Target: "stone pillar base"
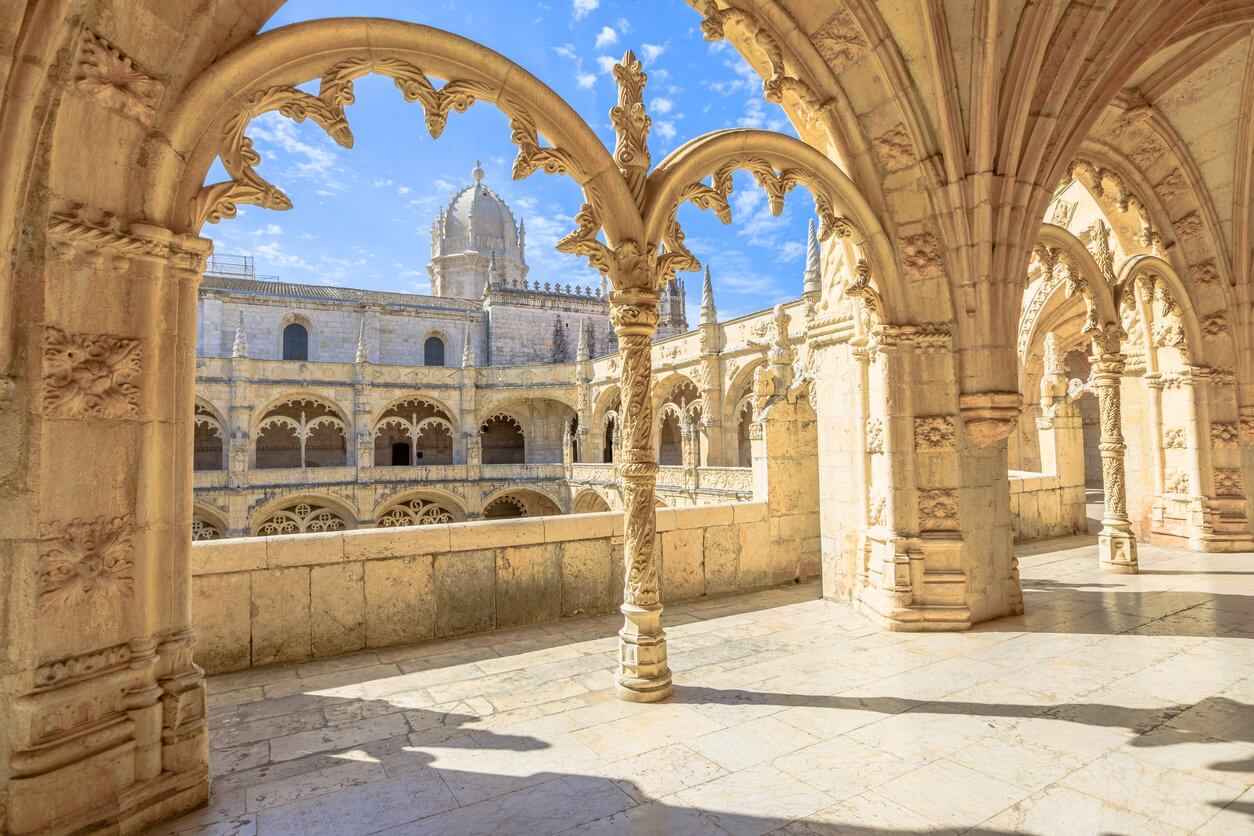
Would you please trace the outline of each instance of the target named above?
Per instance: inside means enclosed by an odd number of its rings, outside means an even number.
[[[625,618],[624,626],[619,634],[620,663],[616,686],[616,696],[626,701],[647,703],[665,700],[672,695],[672,677],[667,662],[667,650],[665,634],[661,627],[662,605],[643,607],[624,603],[620,609]]]
[[[1138,574],[1137,548],[1135,537],[1131,532],[1104,526],[1098,537],[1098,546],[1100,563],[1104,571],[1119,574]]]

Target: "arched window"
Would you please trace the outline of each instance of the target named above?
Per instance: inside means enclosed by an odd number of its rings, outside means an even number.
[[[302,325],[298,323],[290,323],[283,330],[283,360],[308,361],[308,330]]]
[[[443,340],[435,335],[427,338],[424,344],[424,365],[429,366],[445,366],[445,345]]]

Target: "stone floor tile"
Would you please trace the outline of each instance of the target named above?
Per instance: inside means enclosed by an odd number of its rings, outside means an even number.
[[[773,765],[811,786],[824,792],[832,799],[840,801],[859,795],[892,779],[916,769],[917,765],[858,741],[849,736],[841,736],[809,746],[772,760]]]
[[[617,813],[634,805],[632,798],[611,781],[601,778],[568,775],[557,777],[529,787],[397,827],[383,832],[391,834],[435,834],[439,836],[497,836],[501,834],[528,834],[532,836],[549,836]]]
[[[619,836],[624,833],[636,836],[726,836],[726,831],[716,825],[709,816],[689,808],[672,796],[643,804],[564,832],[563,836]]]
[[[876,789],[875,792],[916,813],[945,826],[959,828],[970,827],[995,815],[1015,804],[1030,794],[1029,790],[1015,786],[947,759],[941,759],[887,782]]]
[[[797,819],[806,817],[830,804],[830,799],[821,792],[769,764],[760,764],[678,793],[679,799],[690,807],[704,813],[721,828],[732,834],[757,834],[769,832]]]
[[[919,765],[940,759],[1010,725],[1010,720],[995,713],[997,707],[991,707],[994,713],[985,713],[988,708],[964,703],[926,703],[916,709],[889,717],[850,732],[851,738]]]
[[[806,818],[792,823],[775,832],[789,836],[885,836],[889,834],[927,834],[931,836],[947,836],[961,832],[941,827],[934,822],[873,792],[867,792],[818,811]]]
[[[153,829],[152,836],[170,836],[183,833],[206,834],[255,834],[255,815],[245,811],[245,791],[241,789],[224,790],[215,786],[211,790],[210,802],[207,806]]]
[[[403,714],[389,714],[361,721],[278,737],[271,740],[271,760],[276,761],[288,760],[314,753],[353,747],[360,744],[391,737],[408,732],[410,728]]]
[[[661,705],[652,707],[643,717],[631,716],[583,729],[574,733],[577,738],[608,762],[618,761],[686,739],[690,739],[725,728],[722,724],[702,716],[690,707],[683,705]]]
[[[301,711],[253,720],[240,720],[233,716],[226,718],[212,730],[210,736],[211,746],[216,749],[222,749],[319,728],[327,725],[327,719],[321,707],[313,707]]]
[[[1195,832],[1199,836],[1230,836],[1230,834],[1248,834],[1251,828],[1251,822],[1254,817],[1254,788],[1249,788],[1241,796],[1219,811]]]
[[[1043,836],[1073,836],[1084,833],[1119,834],[1135,834],[1139,836],[1170,836],[1174,834],[1184,834],[1188,831],[1143,816],[1095,797],[1064,786],[1053,786],[1026,799],[984,822],[979,829],[979,833],[1025,833]]]
[[[1134,807],[1138,813],[1191,831],[1205,824],[1216,812],[1236,799],[1242,791],[1227,785],[1214,782],[1193,774],[1161,766],[1117,751],[1103,757],[1062,779],[1061,784],[1117,805]]]
[[[687,746],[731,773],[805,747],[817,742],[816,738],[795,727],[769,716],[756,719],[692,739]]]
[[[687,746],[674,744],[638,756],[608,764],[603,768],[603,774],[616,780],[623,789],[639,802],[660,799],[693,786],[699,785],[727,774],[727,770]]]
[[[372,762],[345,762],[328,768],[250,787],[245,792],[247,812],[256,812],[262,809],[280,806],[343,789],[380,780],[386,777],[386,772],[381,764]]]
[[[304,836],[361,836],[455,809],[457,803],[438,775],[430,774],[420,778],[404,777],[376,781],[335,791],[281,806],[264,809],[257,814],[258,833],[289,833]]]

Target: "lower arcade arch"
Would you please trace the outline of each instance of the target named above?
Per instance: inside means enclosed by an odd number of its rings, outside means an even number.
[[[375,516],[376,527],[405,527],[460,522],[465,520],[466,516],[464,509],[454,498],[443,493],[431,491],[419,491],[390,499]]]
[[[507,488],[492,495],[484,502],[482,515],[483,519],[499,519],[561,515],[562,509],[558,502],[541,491],[529,488]]]
[[[610,504],[598,491],[589,488],[578,493],[572,503],[572,514],[598,513],[612,510]]]
[[[267,536],[352,530],[356,528],[356,514],[343,503],[330,497],[309,495],[275,501],[254,515],[251,530],[255,536]]]

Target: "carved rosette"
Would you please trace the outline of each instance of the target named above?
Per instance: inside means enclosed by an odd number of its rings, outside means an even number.
[[[949,489],[919,491],[918,504],[918,513],[919,531],[924,532],[950,532],[959,530],[958,505],[956,493]]]
[[[1220,497],[1235,497],[1239,498],[1244,497],[1242,473],[1239,468],[1214,468],[1214,485],[1216,495]]]
[[[1172,469],[1166,474],[1165,491],[1171,494],[1186,494],[1190,493],[1191,483],[1189,475],[1186,471],[1179,469]]]
[[[944,415],[935,415],[931,416],[919,416],[914,419],[914,428],[916,449],[922,452],[930,452],[954,449],[956,436],[955,420],[952,416]]]
[[[131,382],[140,372],[141,349],[139,340],[104,334],[73,333],[48,325],[44,331],[43,370],[43,411],[46,416],[57,418],[74,418],[93,417],[111,419],[135,418],[139,416],[138,387]]]
[[[1185,429],[1182,427],[1169,426],[1163,428],[1163,445],[1165,449],[1186,449],[1186,444]]]
[[[39,603],[41,608],[56,608],[90,605],[101,599],[131,597],[134,585],[132,555],[134,530],[132,515],[112,518],[102,517],[91,520],[76,519],[68,523],[57,522],[41,523],[39,556],[37,565]]]

